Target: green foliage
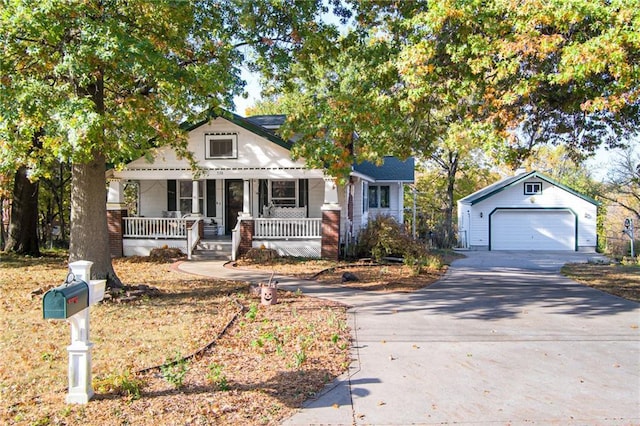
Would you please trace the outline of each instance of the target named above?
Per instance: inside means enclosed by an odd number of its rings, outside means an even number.
[[[180,353],[176,353],[175,358],[172,360],[168,358],[160,368],[163,378],[177,389],[181,388],[183,386],[185,377],[188,370],[188,361],[184,359]]]
[[[415,240],[406,234],[401,226],[391,217],[381,215],[370,221],[367,225],[360,233],[357,247],[358,255],[362,257],[372,256],[376,261],[381,262],[386,257],[395,257],[402,258],[405,265],[410,266],[417,276],[425,266],[434,264],[433,257],[429,255],[425,246],[420,242]]]
[[[293,359],[294,363],[293,364],[295,368],[300,369],[307,359],[307,357],[306,353],[304,349],[299,350],[293,354]]]
[[[209,371],[207,375],[207,379],[212,383],[217,386],[218,390],[223,391],[227,391],[230,389],[227,377],[223,372],[223,366],[219,364],[213,363],[208,366]]]
[[[111,393],[123,396],[130,400],[138,400],[141,396],[141,391],[144,385],[144,382],[132,375],[128,370],[123,373],[112,373],[103,378],[94,379],[93,383],[95,388],[98,393]]]
[[[356,0],[350,3],[355,17],[351,31],[310,55],[301,55],[286,85],[285,105],[289,116],[284,135],[299,137],[294,152],[328,167],[334,176],[345,177],[354,160],[377,160],[383,155],[405,156],[412,152],[443,159],[450,155],[462,158],[473,149],[481,148],[513,167],[517,166],[530,154],[533,147],[550,142],[567,146],[573,156],[591,152],[599,145],[614,146],[636,134],[639,127],[640,69],[635,65],[640,54],[640,14],[637,0],[608,2],[569,1],[479,2],[475,0],[447,1],[375,2]],[[451,170],[455,175],[455,164],[447,159]]]
[[[252,303],[247,313],[245,314],[245,318],[251,321],[255,321],[258,311],[258,306],[256,303]]]
[[[44,176],[53,161],[71,162],[75,176],[85,176],[73,181],[71,210],[75,222],[70,229],[70,258],[93,260],[95,276],[109,277],[109,285],[118,284],[104,240],[107,234],[105,197],[104,170],[106,163],[116,167],[144,155],[151,160],[151,150],[160,145],[171,145],[178,157],[190,160],[194,177],[201,171],[188,150],[184,122],[192,123],[226,113],[220,107],[232,108],[234,96],[243,94],[241,68],[246,65],[271,77],[286,71],[292,58],[309,42],[335,31],[335,27],[312,22],[326,10],[320,1],[268,1],[209,0],[177,1],[163,0],[70,2],[63,0],[33,1],[3,1],[0,13],[0,173],[12,172],[22,166],[27,167],[35,177]],[[93,229],[91,236],[80,229]]]
[[[376,261],[380,261],[385,257],[392,256],[401,257],[405,250],[408,240],[401,227],[393,217],[381,215],[369,221],[366,227],[360,231],[357,248],[359,257],[365,257],[372,256]]]

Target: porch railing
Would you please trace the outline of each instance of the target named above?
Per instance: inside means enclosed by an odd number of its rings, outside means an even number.
[[[321,238],[322,219],[316,218],[289,218],[285,219],[265,218],[255,218],[254,239],[298,239]]]
[[[194,249],[200,241],[200,235],[199,230],[201,219],[197,219],[191,223],[187,227],[187,256],[188,260],[192,260],[192,254]]]
[[[179,218],[153,218],[127,217],[123,219],[123,238],[152,238],[175,239],[184,239],[187,237],[186,228],[187,220]]]

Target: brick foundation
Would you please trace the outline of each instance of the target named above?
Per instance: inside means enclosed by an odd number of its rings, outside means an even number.
[[[253,238],[255,226],[255,222],[252,220],[247,220],[243,219],[240,223],[240,241],[238,249],[238,256],[241,256],[247,253],[252,247]]]
[[[323,259],[338,260],[339,256],[340,223],[340,210],[323,210],[322,215],[322,228],[321,251],[321,256]]]
[[[109,248],[111,257],[116,258],[123,257],[123,218],[127,217],[128,211],[124,208],[119,210],[107,210],[107,220],[109,239]]]

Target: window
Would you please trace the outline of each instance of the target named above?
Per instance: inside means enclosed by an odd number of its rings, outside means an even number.
[[[378,206],[378,187],[376,186],[369,186],[368,193],[368,207],[371,208],[377,208]]]
[[[388,186],[380,186],[380,200],[379,204],[380,208],[389,208],[390,206],[390,187]]]
[[[183,215],[192,212],[192,203],[193,185],[192,181],[179,181],[179,204],[180,210]],[[204,211],[203,210],[204,191],[203,181],[198,181],[199,191],[199,196],[200,212]]]
[[[390,208],[390,186],[386,185],[382,186],[369,186],[368,193],[368,208]]]
[[[206,151],[205,155],[207,159],[222,158],[237,158],[237,134],[231,134],[218,133],[214,134],[206,134],[205,139]]]
[[[526,182],[524,185],[524,194],[527,195],[535,195],[542,194],[542,183],[540,182]]]
[[[274,206],[284,206],[297,207],[297,180],[277,180],[271,182],[271,201]]]

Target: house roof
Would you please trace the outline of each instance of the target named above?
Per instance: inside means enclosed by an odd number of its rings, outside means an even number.
[[[410,157],[403,161],[395,157],[389,156],[385,156],[381,165],[366,161],[353,166],[354,171],[372,178],[377,181],[396,181],[413,182],[415,179],[415,167],[414,158]]]
[[[251,132],[267,139],[288,150],[292,149],[292,142],[284,140],[272,131],[277,128],[272,126],[280,120],[280,126],[284,121],[285,116],[278,115],[268,116],[255,116],[253,120],[241,116],[229,111],[219,108],[208,110],[206,118],[194,124],[190,123],[184,123],[182,127],[187,132],[191,131],[207,123],[211,120],[219,117],[226,119],[235,124]],[[277,117],[282,117],[281,119]]]
[[[595,205],[601,204],[595,200],[572,189],[558,182],[551,178],[536,171],[531,171],[508,177],[471,194],[459,200],[460,203],[473,205],[486,199],[525,180],[532,178],[537,178],[562,189],[586,201]]]
[[[210,119],[220,117],[226,119],[239,126],[271,141],[284,148],[290,150],[294,142],[285,140],[278,136],[275,132],[286,120],[286,116],[281,114],[273,115],[257,115],[246,118],[221,108],[209,110],[206,118],[194,124],[186,123],[183,126],[184,130],[191,131],[207,123]],[[385,156],[381,165],[366,161],[353,166],[353,171],[369,177],[377,181],[392,181],[415,182],[415,166],[413,156],[403,161],[391,156]]]
[[[283,125],[286,119],[286,115],[280,114],[278,115],[258,115],[254,116],[246,117],[246,120],[252,123],[260,126],[271,131],[278,129],[279,127]]]

